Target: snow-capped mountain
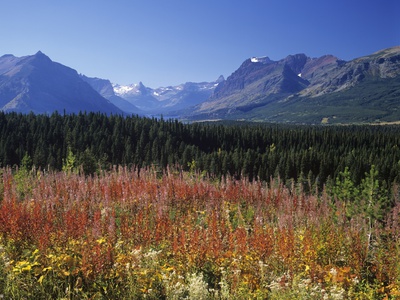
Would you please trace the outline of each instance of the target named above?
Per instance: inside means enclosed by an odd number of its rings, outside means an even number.
[[[134,105],[140,109],[149,113],[158,114],[166,113],[183,109],[196,105],[203,102],[208,99],[220,82],[225,81],[222,75],[216,81],[210,82],[205,82],[197,83],[189,82],[175,86],[160,87],[155,89],[147,87],[141,82],[137,84],[125,85],[113,84],[114,91],[115,95],[119,96]]]

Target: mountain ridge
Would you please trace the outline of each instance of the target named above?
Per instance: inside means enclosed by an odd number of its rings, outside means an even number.
[[[71,113],[76,113],[82,111],[90,111],[108,113],[123,114],[123,112],[100,95],[87,83],[80,78],[77,72],[73,69],[58,63],[54,62],[47,56],[40,51],[35,54],[30,56],[16,57],[12,55],[8,55],[0,57],[0,110],[5,111],[13,111],[25,113],[33,112],[36,113],[51,113],[55,111]]]
[[[276,61],[251,58],[246,60],[222,83],[215,90],[212,96],[206,101],[200,104],[186,116],[189,120],[210,119],[243,119],[256,121],[283,122],[317,123],[330,118],[336,122],[358,122],[399,118],[397,112],[400,108],[400,98],[395,101],[392,95],[400,95],[400,89],[397,84],[400,80],[400,46],[379,50],[373,54],[347,61],[342,60],[332,55],[326,55],[316,58],[311,58],[303,54],[290,55],[283,59]],[[346,109],[334,111],[334,106],[354,110],[355,119],[351,120]],[[362,118],[357,115],[359,110],[366,113],[369,109],[371,116]],[[371,97],[370,86],[378,87],[379,93]],[[370,98],[369,102],[354,100],[360,98]],[[317,111],[329,111],[329,114],[318,114]],[[354,106],[352,102],[362,104],[360,107]],[[323,110],[324,105],[332,108]],[[359,89],[361,83],[365,90]],[[391,108],[386,107],[390,101]]]

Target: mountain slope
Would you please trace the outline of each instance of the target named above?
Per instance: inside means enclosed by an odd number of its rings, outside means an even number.
[[[226,111],[240,107],[254,107],[261,106],[277,98],[274,96],[285,97],[298,92],[310,85],[309,79],[313,77],[313,73],[320,71],[322,67],[329,68],[333,65],[337,65],[338,60],[334,57],[327,59],[312,59],[303,54],[296,55],[291,55],[280,61],[273,61],[269,59],[265,59],[252,58],[247,60],[224,82],[219,85],[209,100],[199,105],[197,112],[204,113],[214,113],[220,110]],[[306,74],[301,73],[305,69]]]
[[[108,100],[117,107],[123,111],[127,113],[134,114],[144,114],[141,110],[131,103],[120,97],[115,94],[113,87],[110,81],[106,79],[94,78],[88,77],[84,75],[80,75],[83,80],[90,84],[92,88],[96,91],[102,96]]]
[[[76,71],[59,63],[54,62],[40,51],[34,55],[22,57],[15,57],[11,55],[7,55],[0,57],[0,110],[7,111],[15,111],[25,113],[31,112],[38,113],[50,113],[55,111],[71,113],[76,113],[80,111],[90,111],[106,113],[122,114],[122,111],[112,104],[98,93],[87,83],[81,79]]]
[[[212,118],[243,119],[262,121],[318,123],[322,121],[338,123],[385,121],[400,120],[400,47],[393,47],[359,58],[347,62],[330,55],[323,56],[319,58],[310,58],[303,54],[291,55],[279,61],[273,61],[267,58],[254,58],[246,60],[237,70],[215,89],[214,93],[208,100],[201,104],[188,116],[192,119],[208,119]]]
[[[261,59],[257,58],[248,59],[230,76],[216,88],[211,98],[199,106],[197,112],[204,113],[212,113],[221,110],[228,110],[243,106],[250,105],[255,106],[264,102],[264,98],[277,94],[287,95],[301,90],[309,84],[309,83],[298,75],[308,58],[303,53],[295,56],[290,56],[283,60],[276,62],[266,58]]]

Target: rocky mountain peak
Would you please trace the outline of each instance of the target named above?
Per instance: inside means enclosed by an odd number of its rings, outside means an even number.
[[[305,54],[297,54],[295,55],[290,55],[285,58],[282,62],[294,72],[294,73],[298,74],[302,73],[302,71],[309,59]]]
[[[220,75],[216,81],[214,82],[219,83],[220,83],[224,81],[225,81],[225,79],[223,75]]]
[[[37,53],[30,57],[32,59],[36,61],[44,62],[48,63],[53,61],[49,58],[49,57],[39,50]]]
[[[54,62],[42,52],[40,51],[33,55],[16,58],[10,56],[5,58],[0,58],[0,72],[4,71],[3,76],[0,76],[0,110],[7,111],[16,111],[26,113],[32,112],[37,113],[50,113],[56,111],[76,112],[83,111],[91,111],[122,114],[122,111],[108,101],[97,92],[78,75],[77,71],[61,64]]]

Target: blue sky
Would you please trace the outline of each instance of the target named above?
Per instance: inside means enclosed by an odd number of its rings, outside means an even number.
[[[192,0],[81,0],[58,1],[52,0],[2,0],[0,16],[0,55],[11,54],[18,56],[31,55],[41,50],[53,60],[73,68],[87,76],[105,78],[114,83],[126,84],[142,82],[152,88],[183,83],[187,81],[197,82],[215,80],[220,75],[228,76],[237,69],[244,60],[253,56],[267,56],[276,61],[291,54],[304,53],[312,57],[332,54],[346,60],[369,54],[384,48],[400,45],[400,0],[373,0],[369,1],[347,0]]]

